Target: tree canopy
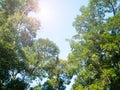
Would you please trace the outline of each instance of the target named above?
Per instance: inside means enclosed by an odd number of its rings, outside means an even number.
[[[70,61],[75,60],[74,66],[76,66],[76,70],[73,69],[72,73],[73,75],[77,75],[77,79],[75,80],[75,84],[73,85],[73,89],[76,90],[108,90],[106,89],[113,90],[118,90],[120,87],[120,69],[119,71],[120,65],[119,67],[120,59],[120,47],[119,43],[120,41],[119,39],[120,35],[119,31],[120,29],[119,25],[120,19],[119,21],[120,11],[119,13],[120,8],[120,6],[119,8],[120,2],[117,0],[90,0],[88,6],[86,7],[82,7],[80,8],[81,14],[76,17],[74,23],[73,21],[73,26],[76,28],[77,34],[72,37],[74,38],[70,41],[71,45],[72,52],[69,56],[69,59]]]
[[[28,90],[26,89],[35,90],[66,90],[66,85],[70,84],[73,77],[76,77],[72,86],[72,90],[119,90],[120,86],[120,18],[120,0],[89,0],[88,6],[82,6],[80,9],[81,14],[76,17],[74,23],[73,21],[73,25],[76,30],[76,34],[69,40],[71,48],[71,52],[68,56],[68,60],[59,59],[59,55],[60,51],[58,46],[52,41],[48,39],[36,38],[37,31],[40,30],[41,24],[40,20],[37,18],[29,15],[31,12],[36,14],[39,9],[39,0],[0,0],[0,90]],[[38,80],[37,84],[32,88],[30,83],[35,80]],[[48,79],[43,83],[40,82],[45,80],[43,79]]]
[[[29,12],[35,12],[37,9],[37,2],[39,1],[29,0],[1,0],[0,3],[0,89],[5,89],[9,90],[9,88],[14,90],[19,87],[19,85],[24,87],[24,89],[26,84],[25,80],[23,80],[17,77],[18,74],[21,74],[25,72],[29,65],[28,64],[26,61],[27,59],[25,54],[23,50],[22,51],[22,47],[31,46],[34,38],[35,38],[36,34],[36,32],[39,28],[40,27],[40,23],[37,19],[29,17],[28,16]],[[12,86],[15,84],[16,82],[16,86]]]

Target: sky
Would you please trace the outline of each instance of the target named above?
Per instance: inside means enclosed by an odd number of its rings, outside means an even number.
[[[55,43],[56,43],[56,44],[59,48],[60,49],[60,53],[59,58],[65,60],[67,59],[68,52],[69,54],[71,50],[70,47],[69,42],[68,42],[64,39],[69,39],[74,35],[75,35],[76,32],[73,26],[72,25],[73,22],[76,16],[80,14],[79,9],[82,5],[86,5],[88,4],[88,0],[40,0],[40,12],[39,17],[41,21],[41,29],[38,31],[37,38],[47,38]]]

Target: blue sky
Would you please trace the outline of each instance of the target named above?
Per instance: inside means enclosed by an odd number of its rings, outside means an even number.
[[[70,39],[75,33],[76,32],[74,28],[73,26],[72,28],[72,22],[73,22],[75,17],[79,14],[80,14],[79,9],[82,5],[86,5],[88,4],[88,0],[40,0],[41,15],[43,16],[40,16],[42,27],[41,25],[41,30],[39,30],[37,37],[40,38],[47,38],[55,43],[59,47],[60,51],[60,56],[58,56],[62,59],[67,59],[67,56],[71,49],[70,50],[70,46],[69,43],[65,41],[66,38]]]

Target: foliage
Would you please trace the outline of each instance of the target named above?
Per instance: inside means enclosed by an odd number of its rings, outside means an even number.
[[[44,77],[46,77],[50,79],[52,82],[53,78],[54,77],[59,79],[56,80],[59,80],[60,76],[59,74],[63,72],[60,68],[59,59],[58,54],[59,56],[59,49],[56,44],[51,41],[47,39],[40,39],[36,40],[36,33],[39,28],[40,30],[40,21],[36,18],[29,15],[30,12],[35,13],[37,12],[38,8],[38,0],[1,0],[0,3],[0,89],[4,89],[11,90],[21,89],[23,90],[29,88],[29,83],[37,78],[44,79]],[[52,86],[55,86],[55,83],[52,83]],[[39,86],[37,87],[36,85],[35,89],[39,88]],[[56,81],[56,83],[59,83],[59,81]],[[62,86],[61,83],[59,87]]]
[[[37,30],[40,29],[40,22],[37,18],[29,16],[29,12],[36,13],[38,9],[38,0],[1,0],[0,3],[0,90],[14,90],[18,89],[24,90],[30,87],[29,83],[37,78],[41,80],[47,77],[47,81],[43,85],[39,82],[37,86],[30,89],[33,90],[65,90],[66,86],[64,85],[70,83],[71,79],[75,74],[76,77],[75,82],[73,86],[73,90],[118,90],[120,87],[120,38],[120,8],[120,1],[116,0],[89,0],[89,3],[87,7],[84,6],[80,8],[81,14],[76,17],[74,23],[73,21],[73,25],[78,33],[73,36],[70,42],[72,52],[68,55],[68,59],[67,61],[59,59],[59,55],[60,51],[56,44],[48,39],[35,39]]]
[[[6,88],[8,90],[8,88],[12,88],[10,90],[13,88],[19,88],[18,87],[19,85],[23,87],[20,87],[26,89],[26,85],[22,85],[23,84],[25,84],[24,79],[23,77],[23,80],[18,80],[16,76],[19,74],[22,74],[27,69],[28,65],[26,62],[26,56],[24,52],[23,52],[21,48],[25,46],[30,46],[33,41],[33,39],[36,35],[36,31],[38,30],[40,26],[40,22],[36,19],[29,17],[28,16],[29,12],[35,12],[37,9],[37,0],[36,1],[32,0],[1,0],[0,3],[0,89]],[[26,33],[26,37],[22,37],[25,35]],[[23,42],[26,40],[27,40],[25,43]],[[25,39],[24,41],[21,39]],[[24,35],[23,33],[24,31]],[[29,43],[28,41],[29,39]],[[20,77],[19,79],[21,79]],[[14,85],[15,83],[15,87]],[[12,89],[14,90],[16,89]]]
[[[41,73],[40,77],[41,75],[46,76],[46,74],[51,74],[51,73],[55,66],[57,61],[58,61],[57,57],[58,59],[59,50],[57,46],[51,41],[47,39],[37,39],[39,40],[35,40],[33,46],[29,47],[23,47],[23,51],[24,51],[27,58],[27,62],[29,63],[28,73],[29,71],[31,75],[32,74],[34,73],[34,74],[39,76],[40,73],[38,71],[42,72]]]
[[[76,28],[77,34],[73,36],[72,40],[70,41],[71,45],[72,52],[73,53],[69,54],[69,63],[70,63],[75,67],[70,67],[68,68],[72,71],[67,71],[72,74],[69,75],[77,75],[77,78],[73,87],[76,90],[88,90],[86,89],[93,90],[104,90],[108,89],[112,90],[116,90],[120,88],[119,82],[120,80],[120,72],[119,68],[120,56],[119,38],[120,34],[120,28],[119,26],[120,20],[118,19],[120,15],[119,11],[120,9],[119,7],[120,3],[118,0],[90,0],[88,5],[87,7],[83,7],[80,9],[81,13],[81,15],[78,15],[75,20],[73,24],[74,27]]]

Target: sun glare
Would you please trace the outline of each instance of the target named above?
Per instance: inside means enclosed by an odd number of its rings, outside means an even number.
[[[38,15],[39,19],[43,22],[49,21],[53,19],[53,14],[54,16],[53,11],[53,9],[51,5],[48,3],[44,4],[46,3],[41,3],[39,4],[40,6],[39,5],[40,11],[38,13]]]

